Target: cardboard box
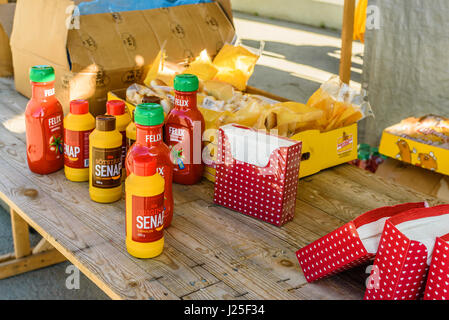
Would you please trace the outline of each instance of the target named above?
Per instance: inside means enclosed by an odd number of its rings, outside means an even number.
[[[449,150],[420,142],[407,138],[401,137],[390,133],[384,130],[381,140],[379,150],[380,153],[389,157],[426,169],[444,174],[449,176]]]
[[[297,178],[299,170],[301,154],[301,142],[269,134],[235,124],[223,125],[219,130],[218,149],[216,168],[216,179],[214,193],[214,203],[278,226],[280,226],[294,218],[296,195],[298,183]]]
[[[293,135],[290,139],[302,141],[302,151],[301,168],[299,174],[299,178],[308,176],[327,168],[351,161],[357,159],[357,122],[346,127],[340,128],[323,133],[318,130],[309,130]],[[286,99],[254,87],[247,86],[246,93],[259,95],[274,100],[284,102]],[[108,100],[120,99],[126,101],[126,89],[114,90],[108,93]],[[211,182],[215,182],[215,167],[213,163],[206,164],[204,176]],[[215,141],[206,142],[206,146],[209,150],[210,156],[215,157],[218,146]],[[127,102],[128,109],[131,111],[136,107]]]
[[[380,164],[375,174],[392,181],[392,182],[407,186],[415,190],[431,196],[436,197],[449,202],[449,177],[442,174],[424,169],[413,165],[389,158],[388,158],[381,164]]]
[[[0,77],[5,77],[13,75],[13,67],[11,50],[9,42],[12,30],[15,8],[15,3],[8,3],[6,4],[0,4]]]
[[[294,135],[289,139],[302,141],[302,151],[301,168],[299,174],[299,178],[309,176],[322,170],[328,168],[357,159],[357,148],[358,144],[357,139],[357,122],[351,125],[326,132],[321,132],[318,130],[307,130]],[[252,94],[263,96],[270,99],[282,102],[289,100],[257,88],[248,86],[246,92]],[[210,181],[214,182],[215,170],[213,165],[206,166],[205,175]],[[210,148],[217,148],[212,142]]]
[[[213,56],[220,50],[224,43],[233,41],[235,33],[234,27],[220,4],[215,2],[139,11],[85,15],[73,18],[71,14],[75,2],[67,0],[21,0],[17,4],[11,41],[11,45],[15,72],[15,83],[17,91],[29,97],[31,93],[31,87],[29,83],[29,67],[39,64],[48,64],[54,66],[56,73],[56,95],[67,113],[70,100],[82,98],[89,100],[93,115],[103,114],[108,91],[126,87],[135,82],[141,82],[146,70],[155,58],[163,45],[170,61],[179,62],[195,57],[205,48]]]

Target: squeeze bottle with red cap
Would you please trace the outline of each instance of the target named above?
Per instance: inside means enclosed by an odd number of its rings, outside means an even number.
[[[143,154],[133,158],[131,166],[133,167],[130,174],[126,179],[125,183],[126,203],[126,243],[127,251],[133,256],[139,258],[151,258],[157,256],[162,253],[164,245],[164,238],[163,234],[164,224],[164,178],[157,171],[157,161],[147,154]]]
[[[87,100],[74,100],[70,102],[70,112],[64,119],[64,169],[65,175],[68,180],[79,182],[89,180],[89,136],[95,127],[95,119],[89,112],[89,104]]]
[[[40,174],[48,174],[57,171],[62,168],[64,164],[63,147],[63,110],[61,105],[55,96],[55,75],[54,70],[51,66],[41,65],[31,67],[30,73],[30,77],[32,88],[32,96],[27,105],[25,113],[26,132],[27,158],[28,165],[31,171]]]
[[[106,107],[107,111],[106,114],[115,116],[116,120],[116,128],[122,135],[122,154],[123,160],[122,164],[123,172],[123,178],[125,171],[125,163],[124,163],[126,156],[126,127],[130,124],[131,120],[130,116],[126,110],[125,106],[125,102],[120,100],[111,100],[107,102]]]
[[[200,181],[202,177],[204,169],[204,165],[202,162],[202,153],[203,145],[202,138],[205,128],[205,122],[203,117],[197,106],[197,101],[198,79],[195,75],[189,74],[176,75],[174,82],[175,95],[174,102],[174,107],[170,112],[167,117],[165,125],[165,141],[171,151],[171,158],[174,165],[173,181],[177,183],[188,185],[194,184]]]
[[[173,166],[170,157],[170,150],[162,140],[162,136],[164,117],[163,107],[155,103],[145,103],[137,106],[134,113],[134,119],[136,127],[136,141],[129,149],[126,159],[126,164],[127,174],[131,173],[133,169],[133,162],[135,158],[145,155],[156,161],[157,165],[157,171],[165,179],[164,204],[165,209],[164,226],[165,228],[169,227],[171,223],[173,214],[173,201],[172,188]]]

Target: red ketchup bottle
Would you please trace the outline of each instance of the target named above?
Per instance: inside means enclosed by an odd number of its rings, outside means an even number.
[[[151,159],[157,160],[157,172],[163,177],[165,182],[164,197],[164,205],[165,209],[164,220],[164,228],[170,227],[173,215],[173,197],[172,193],[173,165],[170,158],[170,150],[163,141],[163,133],[164,113],[162,105],[154,103],[144,103],[137,106],[134,113],[134,119],[136,127],[136,142],[130,148],[127,154],[125,163],[128,176],[132,172],[133,164],[133,160],[137,157],[145,156],[149,155]]]
[[[174,103],[174,107],[170,112],[167,117],[165,125],[165,142],[169,146],[171,153],[171,159],[174,164],[173,181],[180,184],[189,185],[195,184],[201,180],[204,169],[204,165],[202,161],[202,151],[203,147],[202,138],[205,128],[205,124],[203,116],[197,107],[197,101],[198,79],[195,75],[187,74],[176,75],[174,82],[175,96]]]
[[[30,73],[30,78],[32,86],[32,96],[26,107],[25,116],[26,128],[27,160],[30,171],[40,174],[48,174],[54,172],[63,168],[64,163],[63,146],[63,110],[61,105],[55,96],[55,75],[54,70],[51,66],[39,65],[31,68]]]

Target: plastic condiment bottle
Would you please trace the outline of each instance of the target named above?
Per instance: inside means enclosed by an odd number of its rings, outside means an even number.
[[[170,158],[170,151],[162,139],[164,116],[163,107],[158,104],[152,103],[145,103],[137,106],[135,110],[134,117],[136,128],[136,141],[129,150],[126,159],[126,163],[127,175],[132,171],[134,158],[144,155],[148,155],[153,160],[157,161],[157,172],[165,179],[164,205],[165,209],[164,228],[170,227],[173,215],[173,198],[172,191],[173,165]]]
[[[28,165],[31,171],[40,174],[47,174],[57,171],[62,168],[64,164],[63,147],[63,110],[61,105],[55,96],[55,76],[54,69],[50,66],[41,65],[37,66],[33,66],[30,71],[30,77],[32,88],[32,96],[27,105],[25,113],[26,132],[27,158]]]
[[[126,129],[126,150],[128,151],[131,146],[136,140],[136,127],[134,121],[134,114],[135,110],[133,110],[132,113],[132,120],[129,124]],[[143,99],[143,103],[153,103],[160,104],[161,99],[159,97],[155,96],[144,96]]]
[[[109,100],[106,105],[107,112],[105,113],[108,115],[112,115],[116,117],[116,127],[118,131],[122,134],[122,154],[123,158],[122,167],[125,171],[125,166],[124,162],[126,157],[127,148],[126,150],[126,130],[131,121],[131,118],[125,107],[125,102],[120,100]],[[123,174],[125,173],[123,170]]]
[[[129,148],[135,143],[136,139],[136,127],[134,121],[134,116],[135,110],[133,110],[132,113],[132,120],[129,124],[126,129],[126,149],[128,153]]]
[[[174,107],[170,112],[167,117],[165,125],[165,141],[171,151],[171,156],[174,166],[173,181],[177,183],[188,185],[194,184],[200,181],[204,170],[204,165],[202,161],[202,153],[203,145],[202,138],[205,128],[205,124],[203,116],[197,107],[197,101],[198,79],[195,75],[187,74],[176,75],[174,82],[175,96],[174,103]]]
[[[121,199],[122,193],[122,136],[116,128],[116,118],[110,115],[96,116],[96,127],[89,137],[89,193],[92,200],[102,203],[109,203]]]
[[[70,102],[70,112],[64,119],[64,169],[65,175],[68,180],[79,182],[89,180],[89,136],[95,127],[95,119],[89,112],[89,104],[87,100],[74,100]]]
[[[157,171],[157,164],[155,160],[148,155],[143,154],[133,158],[132,165],[132,171],[125,181],[126,201],[126,245],[128,253],[138,258],[151,258],[157,256],[162,253],[164,245],[164,238],[163,234],[164,224],[164,178]]]

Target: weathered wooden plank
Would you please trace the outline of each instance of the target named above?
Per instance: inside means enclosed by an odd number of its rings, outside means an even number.
[[[214,207],[208,209],[203,201],[195,201],[183,205],[182,217],[178,215],[177,220],[185,218],[185,222],[178,224],[183,228],[184,234],[195,234],[196,238],[180,238],[178,245],[184,246],[184,250],[191,250],[191,255],[197,256],[196,260],[203,259],[204,266],[218,277],[225,273],[230,276],[221,280],[232,288],[244,288],[251,293],[270,299],[303,299],[307,297],[298,290],[291,290],[295,287],[306,283],[298,264],[294,253],[298,248],[286,244],[278,238],[266,234],[262,228],[258,228],[253,225],[268,226],[260,221],[246,217],[226,209]],[[248,226],[238,219],[242,218],[255,223]],[[201,228],[203,232],[195,232],[197,228]],[[169,229],[170,233],[178,229]],[[284,232],[280,227],[277,232]],[[240,285],[237,281],[243,282]],[[177,234],[172,235],[177,238]]]
[[[407,193],[401,192],[402,186],[391,184],[384,190],[377,188],[371,189],[369,186],[362,184],[357,179],[353,180],[347,175],[352,172],[354,177],[360,177],[360,175],[369,174],[362,171],[358,168],[347,165],[343,165],[345,172],[347,172],[346,176],[338,173],[339,168],[335,168],[331,170],[326,170],[308,178],[300,180],[299,185],[300,190],[297,196],[299,199],[341,220],[346,222],[351,220],[362,213],[380,206],[393,205],[405,202],[416,201],[426,201],[437,203],[431,196],[425,195],[415,191],[410,190]],[[386,181],[374,175],[370,177],[374,180],[371,184],[384,184],[389,185]]]

